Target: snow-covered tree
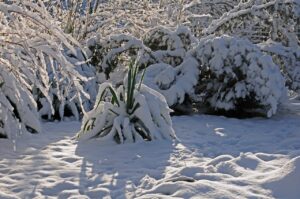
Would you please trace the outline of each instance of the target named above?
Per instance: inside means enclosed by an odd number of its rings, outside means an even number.
[[[118,143],[133,142],[141,140],[145,140],[149,141],[157,139],[176,139],[175,133],[172,127],[172,122],[170,116],[170,110],[164,98],[161,94],[142,84],[142,79],[137,83],[138,66],[129,68],[128,74],[124,81],[124,84],[117,89],[113,88],[110,83],[104,83],[100,85],[96,103],[93,110],[89,112],[84,116],[81,129],[77,136],[79,140],[84,140],[92,138],[98,138],[101,140],[114,140]]]
[[[200,62],[200,75],[198,88],[196,93],[200,95],[204,103],[214,110],[235,111],[240,112],[255,111],[259,110],[269,117],[275,114],[277,110],[278,104],[284,100],[286,96],[285,82],[278,66],[273,63],[271,56],[266,55],[255,45],[249,41],[227,36],[221,36],[223,37],[209,38],[201,41],[199,45],[194,49],[193,56]]]

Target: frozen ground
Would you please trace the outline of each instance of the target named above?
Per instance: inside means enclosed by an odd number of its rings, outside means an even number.
[[[203,115],[174,117],[173,121],[176,132],[181,142],[173,143],[166,141],[119,145],[112,143],[101,143],[95,140],[82,143],[78,145],[72,138],[81,125],[77,122],[49,123],[44,124],[44,133],[38,135],[26,136],[16,141],[15,150],[11,141],[0,139],[0,198],[63,198],[204,198],[267,198],[300,199],[300,104],[296,102],[271,119],[258,118],[241,120],[229,118]]]

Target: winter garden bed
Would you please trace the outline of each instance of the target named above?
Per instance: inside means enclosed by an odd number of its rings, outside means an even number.
[[[299,30],[300,3],[295,0],[258,1],[254,0],[202,1],[129,1],[72,1],[0,1],[0,186],[0,198],[183,198],[287,198],[296,199],[299,195],[300,164],[299,125],[300,104],[299,100],[300,70]]]

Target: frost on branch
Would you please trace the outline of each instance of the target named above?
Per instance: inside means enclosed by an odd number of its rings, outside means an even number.
[[[94,109],[89,112],[84,116],[81,129],[78,135],[78,140],[84,140],[92,138],[98,138],[101,140],[114,140],[118,143],[133,142],[144,140],[150,141],[157,139],[176,139],[175,133],[172,127],[172,122],[170,116],[170,110],[163,96],[159,93],[141,83],[137,84],[136,79],[138,68],[134,68],[130,67],[127,78],[124,79],[124,84],[117,89],[113,88],[111,84],[107,83],[101,84]]]
[[[215,110],[236,111],[241,112],[254,111],[259,110],[269,117],[276,113],[278,105],[286,95],[285,83],[278,66],[274,64],[271,57],[262,53],[258,47],[254,45],[249,41],[227,36],[220,37],[204,40],[197,47],[192,54],[198,59],[201,66],[201,71],[197,93],[201,95],[205,104]]]
[[[0,137],[6,137],[10,139],[14,139],[17,136],[23,133],[36,133],[41,132],[41,128],[35,102],[32,95],[28,91],[26,88],[20,86],[21,77],[20,76],[18,81],[14,72],[8,72],[12,66],[7,62],[2,59],[0,61]]]

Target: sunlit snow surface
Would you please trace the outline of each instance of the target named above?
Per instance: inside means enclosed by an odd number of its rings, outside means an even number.
[[[79,144],[72,138],[80,127],[80,122],[44,123],[44,133],[36,135],[22,135],[20,139],[16,141],[15,152],[12,142],[4,139],[0,139],[0,198],[63,198],[170,198],[272,198],[299,199],[300,195],[300,103],[295,102],[270,119],[256,118],[242,120],[215,116],[202,115],[173,117],[174,128],[180,141],[175,143],[164,141],[118,145],[114,143],[102,143],[96,140],[83,142]]]

